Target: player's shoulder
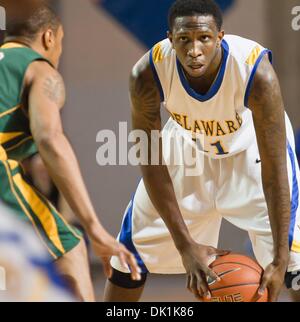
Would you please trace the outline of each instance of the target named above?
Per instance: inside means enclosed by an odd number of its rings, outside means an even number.
[[[166,62],[167,62],[174,52],[172,45],[169,39],[167,38],[163,40],[153,45],[153,46],[135,65],[132,70],[132,75],[137,75],[146,72],[147,74],[147,70],[152,69],[153,69],[154,65],[161,65]]]
[[[160,63],[166,60],[172,56],[173,50],[172,44],[168,38],[165,39],[155,44],[150,51],[150,60],[152,60],[154,64]]]
[[[31,85],[33,81],[37,81],[46,78],[54,78],[58,80],[63,83],[63,81],[62,77],[58,71],[46,61],[44,60],[36,60],[31,63],[28,67],[26,71],[24,79],[25,83],[25,85]]]
[[[257,60],[267,49],[256,41],[245,38],[240,36],[234,35],[225,35],[224,40],[225,46],[228,48],[229,54],[237,63],[242,64],[250,65],[254,65]]]
[[[140,77],[146,76],[147,79],[149,75],[152,75],[152,71],[154,66],[165,61],[172,53],[172,45],[168,38],[167,38],[155,44],[134,66],[132,70],[131,77],[135,78]]]

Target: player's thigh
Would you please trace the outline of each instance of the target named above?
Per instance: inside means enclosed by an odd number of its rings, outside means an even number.
[[[141,268],[143,273],[172,274],[181,274],[185,272],[180,254],[176,248],[174,242],[170,233],[164,222],[152,205],[149,208],[144,206],[150,203],[143,193],[143,198],[139,198],[139,189],[134,199],[130,201],[125,213],[119,237],[119,241],[125,245],[135,256],[138,263]],[[205,211],[194,211],[198,206],[194,199],[184,207],[182,200],[177,200],[181,206],[181,212],[191,236],[197,243],[216,247],[218,243],[220,227],[222,218],[216,211],[210,208]],[[117,270],[125,273],[129,272],[128,268],[124,268],[120,261],[117,257],[113,257],[111,263],[113,267]]]
[[[68,224],[51,203],[27,182],[24,178],[22,169],[17,162],[9,160],[4,162],[0,161],[0,176],[1,180],[0,191],[0,196],[3,202],[11,209],[12,209],[19,218],[31,225],[45,247],[53,258],[57,259],[70,251],[79,244],[82,238],[81,233]]]

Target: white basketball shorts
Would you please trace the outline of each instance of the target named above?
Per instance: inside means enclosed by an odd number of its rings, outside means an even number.
[[[184,166],[168,166],[178,202],[183,217],[191,235],[197,243],[209,246],[217,247],[221,222],[223,218],[239,228],[248,232],[257,261],[264,268],[273,261],[273,241],[267,207],[262,186],[260,157],[254,132],[253,143],[246,150],[236,155],[221,159],[203,158],[204,171],[198,176],[186,176]],[[141,180],[134,196],[127,207],[118,239],[135,255],[143,273],[172,274],[178,274],[185,273],[180,254],[176,248],[167,227],[154,207],[146,191],[143,180]],[[291,199],[291,210],[289,240],[291,252],[288,272],[300,270],[299,187],[299,169],[295,153],[295,145],[293,132],[290,122],[286,117],[288,143],[287,144],[287,162]],[[164,155],[170,154],[170,147],[164,144],[179,129],[179,125],[170,119],[163,130]],[[114,268],[122,272],[130,272],[123,268],[117,257],[113,257],[111,263]],[[175,153],[182,153],[178,150],[174,148]]]

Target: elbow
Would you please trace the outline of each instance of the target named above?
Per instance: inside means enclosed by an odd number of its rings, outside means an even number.
[[[50,152],[55,155],[59,155],[59,143],[61,134],[54,134],[46,133],[42,135],[37,139],[35,141],[38,149],[41,154],[44,152]]]

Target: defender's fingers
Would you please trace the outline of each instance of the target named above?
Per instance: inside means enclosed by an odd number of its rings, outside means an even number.
[[[130,266],[132,278],[135,280],[141,280],[141,271],[140,267],[139,267],[137,262],[135,256],[128,252],[126,255],[126,259],[129,266]]]
[[[120,259],[121,264],[123,267],[123,268],[127,270],[128,268],[127,261],[126,263],[126,258],[122,250],[120,251],[119,251],[118,255],[119,261]]]
[[[112,268],[110,264],[110,258],[102,258],[102,262],[105,275],[107,278],[111,278],[112,276]]]

